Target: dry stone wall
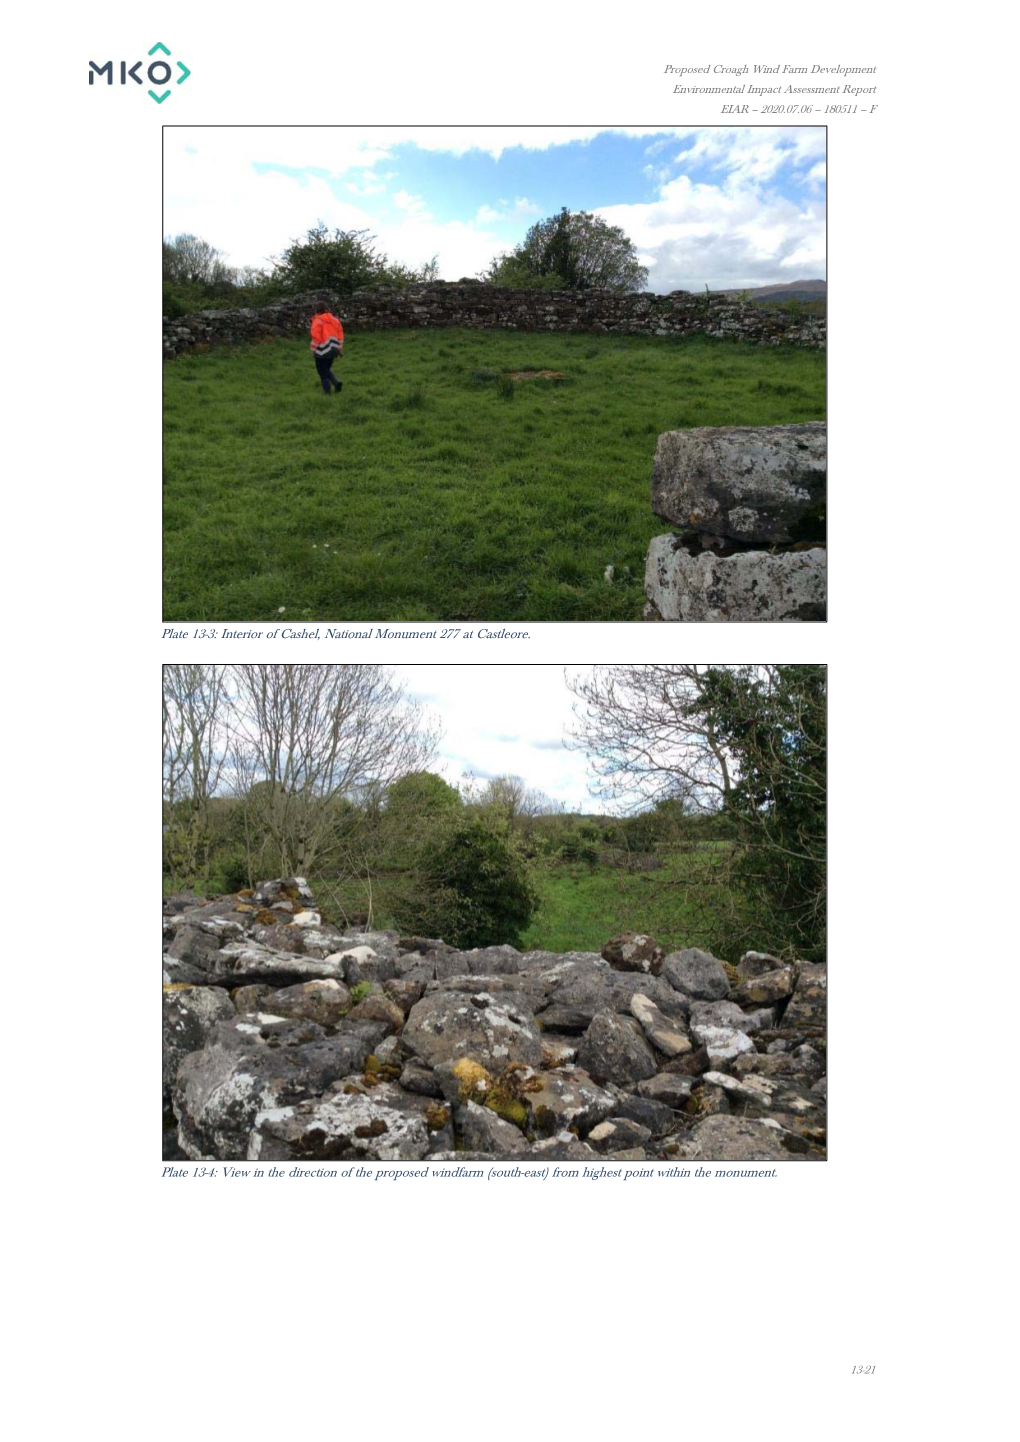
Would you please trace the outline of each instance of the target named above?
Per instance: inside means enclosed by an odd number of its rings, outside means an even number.
[[[520,951],[507,944],[464,952],[433,938],[401,937],[394,931],[342,932],[324,920],[304,879],[283,877],[210,902],[188,893],[166,899],[163,918],[163,1126],[165,1159],[443,1161],[563,1158],[580,1161],[785,1161],[823,1159],[826,1139],[826,967],[748,951],[732,966],[695,947],[669,953],[650,936],[629,932],[610,939],[599,952]]]
[[[797,315],[719,295],[704,296],[679,290],[664,296],[643,292],[620,294],[604,291],[547,291],[503,288],[484,284],[435,283],[404,288],[382,287],[362,290],[345,299],[323,290],[258,308],[208,311],[163,322],[163,348],[165,360],[200,347],[257,343],[273,337],[305,334],[312,311],[325,305],[339,315],[347,330],[440,327],[663,335],[703,334],[719,339],[740,339],[762,345],[793,344],[821,349],[826,345],[825,318]]]

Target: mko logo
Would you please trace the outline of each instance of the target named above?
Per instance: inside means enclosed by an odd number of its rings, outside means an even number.
[[[150,58],[160,50],[168,59],[157,59],[148,64],[144,71],[145,79],[140,73],[147,62],[140,60],[134,63],[108,61],[102,64],[89,60],[89,86],[104,78],[110,86],[115,83],[115,69],[119,75],[119,84],[126,85],[130,80],[143,87],[147,78],[153,88],[149,88],[147,93],[157,104],[161,104],[172,94],[169,84],[173,76],[173,69],[169,62],[170,50],[159,41],[146,52]],[[183,62],[178,60],[173,63],[182,72],[176,79],[175,84],[181,85],[192,72]],[[157,87],[168,87],[157,93]]]

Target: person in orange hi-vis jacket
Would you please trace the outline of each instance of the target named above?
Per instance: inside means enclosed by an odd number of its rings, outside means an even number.
[[[344,334],[340,320],[326,307],[312,315],[310,328],[312,353],[323,390],[327,395],[340,392],[343,383],[333,376],[331,368],[335,359],[343,354]]]

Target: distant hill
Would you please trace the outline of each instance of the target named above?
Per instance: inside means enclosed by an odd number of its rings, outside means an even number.
[[[819,279],[808,279],[754,288],[726,290],[720,293],[729,296],[745,296],[752,301],[758,303],[796,300],[801,301],[826,301],[826,281]]]

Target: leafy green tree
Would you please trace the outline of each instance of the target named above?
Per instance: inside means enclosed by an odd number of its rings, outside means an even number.
[[[736,823],[741,846],[735,866],[735,877],[747,893],[771,949],[791,948],[811,960],[825,955],[826,880],[826,668],[822,665],[778,665],[759,667],[708,668],[701,702],[735,765],[737,778],[726,799],[726,811]]]
[[[537,906],[538,898],[528,864],[514,835],[480,814],[469,814],[440,832],[422,852],[414,885],[398,905],[399,924],[405,929],[437,937],[461,948],[518,943]]]
[[[619,292],[642,289],[647,281],[647,269],[640,264],[635,246],[620,227],[612,226],[590,212],[570,212],[565,206],[558,214],[535,223],[518,246],[493,261],[482,278],[494,284],[504,286],[536,286],[544,288],[604,288]]]
[[[366,230],[329,230],[324,223],[320,222],[302,237],[294,239],[275,263],[274,277],[292,291],[328,290],[345,296],[382,278],[387,258],[375,248],[375,237]]]

